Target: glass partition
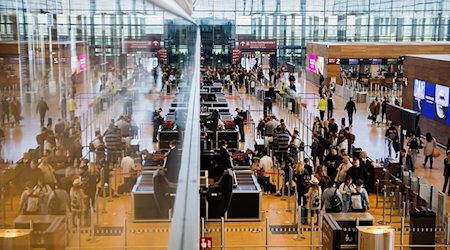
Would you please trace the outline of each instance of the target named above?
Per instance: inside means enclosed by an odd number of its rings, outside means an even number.
[[[31,246],[36,249],[45,245],[61,245],[68,249],[84,249],[169,248],[169,244],[186,243],[194,238],[197,248],[199,217],[182,213],[192,210],[198,212],[199,144],[199,80],[200,40],[196,25],[157,7],[147,1],[124,1],[16,0],[0,2],[0,97],[20,101],[23,120],[20,126],[8,125],[8,137],[12,138],[1,151],[1,157],[15,163],[6,173],[2,163],[0,170],[0,190],[14,202],[1,224],[16,228],[36,228],[31,234]],[[33,190],[40,180],[49,187],[37,211],[29,211],[21,195],[29,185]],[[45,205],[59,193],[67,194],[71,200],[68,205],[73,213],[55,212]],[[26,172],[46,167],[56,170],[50,179],[41,179]],[[54,225],[50,236],[44,236],[45,222]],[[10,180],[11,188],[5,188],[4,176],[10,173],[15,177]],[[169,238],[176,233],[193,233],[186,236]],[[172,109],[174,102],[187,104]],[[79,194],[79,203],[75,204],[74,194]],[[46,141],[37,145],[42,137]],[[178,222],[172,227],[172,219]]]

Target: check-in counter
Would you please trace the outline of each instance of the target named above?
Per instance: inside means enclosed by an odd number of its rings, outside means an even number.
[[[222,87],[223,89],[222,85],[218,86],[215,85],[211,86],[204,86],[201,88],[207,91],[205,92],[212,93],[217,93],[222,92]]]
[[[219,99],[216,101],[206,102],[202,102],[201,105],[209,108],[228,108],[228,102],[227,104],[226,99]]]
[[[374,225],[374,217],[369,213],[347,212],[349,213],[334,213],[330,214],[331,216],[337,223],[342,229],[340,236],[339,245],[340,243],[340,249],[358,249],[357,244],[358,244],[357,231],[357,226],[370,226]]]
[[[155,171],[144,171],[141,176],[139,176],[134,187],[132,191],[132,218],[134,222],[164,221],[169,220],[169,215],[160,213],[157,207],[157,203],[155,197],[155,191],[153,182],[153,178]]]
[[[261,190],[256,177],[251,170],[235,170],[234,172],[236,176],[237,186],[233,189],[231,201],[229,209],[225,214],[225,221],[261,221]],[[206,218],[208,220],[220,220],[219,216],[215,212],[216,210],[215,205],[207,202],[203,199],[201,199],[201,216]]]
[[[229,221],[261,221],[261,205],[262,207],[261,199],[261,189],[258,182],[256,177],[251,170],[234,170],[238,184],[236,188],[234,188],[231,203],[227,213],[225,219]]]
[[[217,141],[223,140],[227,141],[229,150],[230,149],[238,149],[239,147],[239,133],[236,129],[234,130],[221,130],[217,131]]]
[[[179,141],[179,134],[178,130],[163,130],[161,127],[159,130],[159,149],[166,149],[170,148],[169,145],[170,141],[175,140]]]

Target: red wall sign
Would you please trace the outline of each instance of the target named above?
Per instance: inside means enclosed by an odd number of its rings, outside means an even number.
[[[337,59],[333,58],[328,58],[327,63],[327,64],[332,65],[340,65],[340,60],[338,57]]]
[[[125,52],[144,51],[155,50],[160,49],[161,45],[161,44],[160,40],[152,39],[148,39],[150,40],[125,40],[122,42],[122,46]]]
[[[277,43],[275,39],[268,39],[264,40],[240,40],[238,43],[238,48],[241,49],[249,49],[254,50],[267,49],[276,50],[277,46]]]
[[[200,240],[200,249],[203,250],[212,250],[212,237],[202,237]]]
[[[167,50],[165,49],[159,49],[157,53],[157,55],[158,61],[165,62],[167,62]]]
[[[238,49],[233,49],[232,52],[232,61],[235,62],[240,62],[242,57],[242,52]]]

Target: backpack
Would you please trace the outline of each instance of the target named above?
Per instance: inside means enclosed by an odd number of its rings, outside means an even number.
[[[364,200],[363,194],[362,194],[358,191],[357,191],[351,194],[351,205],[352,209],[365,209],[364,202],[365,198]]]
[[[37,212],[39,209],[39,197],[33,195],[29,195],[27,199],[26,213],[27,212]]]
[[[49,202],[48,207],[49,211],[50,211],[54,212],[59,210],[60,201],[58,196],[56,192],[57,191],[53,191],[54,194],[52,199]]]
[[[312,195],[311,210],[319,210],[320,204],[320,200],[319,191],[314,191]]]
[[[335,188],[335,190],[332,196],[331,195],[330,204],[333,211],[341,211],[342,201],[337,194],[337,188]]]
[[[409,143],[409,148],[412,149],[419,149],[419,144],[417,140],[418,139],[411,139]]]

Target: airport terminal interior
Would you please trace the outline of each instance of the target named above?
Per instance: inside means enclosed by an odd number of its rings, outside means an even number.
[[[233,0],[85,0],[0,0],[0,249],[174,249],[366,249],[450,249],[450,244],[450,32],[450,0]]]

